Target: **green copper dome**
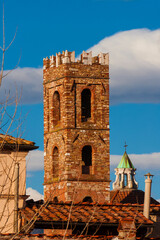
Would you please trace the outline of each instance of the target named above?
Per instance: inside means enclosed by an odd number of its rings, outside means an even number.
[[[130,168],[135,169],[131,161],[126,152],[125,150],[125,153],[124,153],[120,162],[121,163],[119,163],[117,168]]]

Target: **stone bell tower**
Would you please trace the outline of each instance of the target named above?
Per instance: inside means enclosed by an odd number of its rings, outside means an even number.
[[[75,53],[66,51],[49,58],[45,58],[43,62],[44,106],[44,192],[45,200],[72,201],[76,202],[88,200],[102,202],[109,200],[110,180],[109,141],[109,55],[101,53],[97,57],[92,57],[92,52],[89,53],[83,52],[80,60],[75,61]]]

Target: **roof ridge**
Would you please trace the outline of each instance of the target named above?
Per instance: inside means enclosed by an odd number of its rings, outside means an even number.
[[[113,202],[119,191],[120,190],[116,190],[113,196],[112,197],[111,201],[110,202],[110,203],[114,203]]]

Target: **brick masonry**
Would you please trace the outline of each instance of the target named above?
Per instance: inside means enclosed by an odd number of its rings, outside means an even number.
[[[82,201],[86,196],[90,196],[93,201],[103,202],[109,200],[110,181],[109,138],[109,65],[108,54],[100,54],[96,57],[92,57],[92,53],[87,53],[83,52],[81,56],[81,60],[75,61],[74,52],[67,52],[60,53],[43,60],[44,98],[44,187],[44,194],[45,200],[54,200],[55,196],[60,201]],[[81,98],[81,94],[84,89],[89,89],[91,93],[91,117],[82,122]],[[82,160],[82,148],[87,145],[90,145],[92,149],[92,166],[89,166],[90,174],[82,174],[82,167],[84,163]],[[60,102],[59,103],[53,98],[58,91]],[[59,153],[55,154],[55,147]]]

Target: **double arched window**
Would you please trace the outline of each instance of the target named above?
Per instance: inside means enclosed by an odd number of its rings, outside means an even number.
[[[86,122],[88,118],[91,118],[91,93],[90,89],[86,88],[88,89],[84,89],[81,94],[81,120],[82,122]]]
[[[92,147],[89,145],[87,145],[83,147],[82,150],[82,159],[83,163],[82,168],[82,174],[90,174],[90,166],[92,166]]]
[[[53,176],[58,176],[59,174],[59,152],[57,147],[54,147],[52,156],[53,164],[52,162],[53,166]]]
[[[61,116],[60,109],[60,96],[58,91],[55,91],[53,97],[53,125],[56,126],[60,120]]]

